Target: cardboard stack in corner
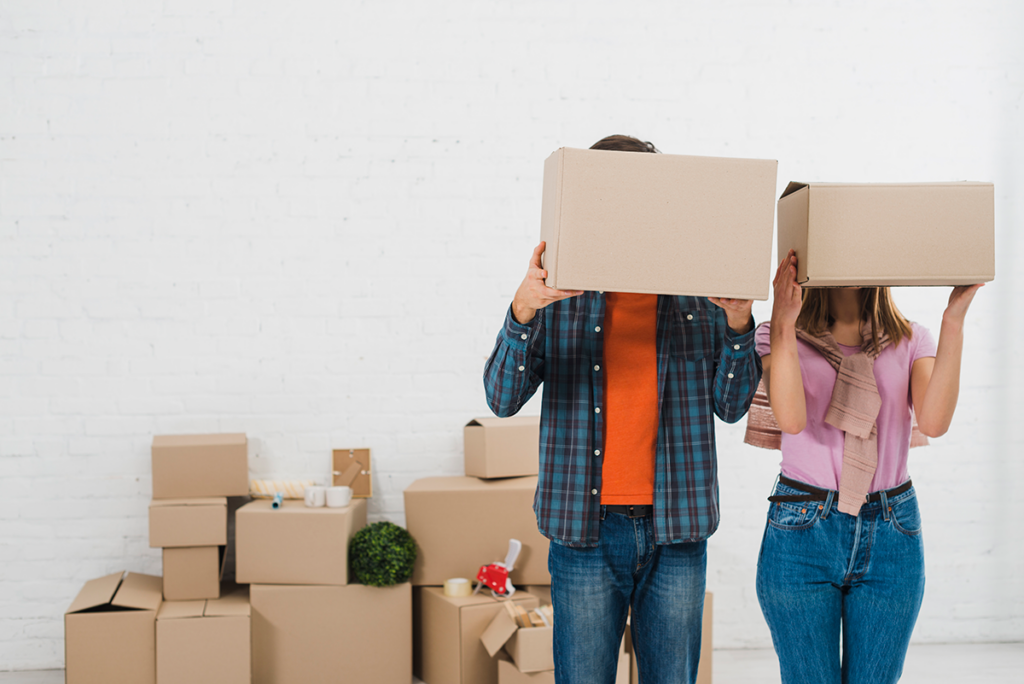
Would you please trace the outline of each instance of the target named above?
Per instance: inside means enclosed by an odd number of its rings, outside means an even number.
[[[417,542],[418,554],[412,581],[414,589],[414,674],[428,684],[553,684],[552,633],[551,627],[517,627],[507,615],[502,603],[512,603],[527,610],[551,603],[550,578],[547,569],[548,540],[539,533],[533,506],[539,468],[539,417],[487,418],[473,418],[464,428],[465,476],[429,477],[414,481],[404,492],[407,528]],[[504,559],[510,537],[520,540],[522,549],[509,578],[517,590],[510,598],[496,599],[487,588],[469,596],[446,596],[443,587],[447,580],[457,578],[473,580],[480,566]],[[704,616],[705,634],[698,682],[710,682],[711,616],[711,594],[706,595]],[[621,648],[617,684],[629,684],[632,653],[627,636]]]
[[[407,583],[381,588],[354,583],[349,571],[349,547],[352,537],[367,524],[367,498],[353,498],[347,507],[307,507],[302,499],[286,499],[274,510],[271,499],[256,499],[240,508],[235,515],[236,580],[249,585],[252,614],[252,681],[256,684],[289,684],[293,682],[359,681],[386,684],[407,684],[412,678],[412,585]]]

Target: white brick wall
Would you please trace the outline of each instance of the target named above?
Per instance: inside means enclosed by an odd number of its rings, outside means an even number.
[[[637,134],[671,153],[778,158],[780,190],[788,180],[994,180],[997,185],[998,278],[977,297],[967,333],[961,406],[950,433],[911,458],[927,524],[928,590],[915,638],[923,642],[1024,639],[1024,502],[1015,485],[1023,479],[1021,338],[1024,117],[1024,8],[1013,0],[866,2],[651,1],[631,6],[608,2],[196,2],[21,0],[0,7],[0,502],[0,670],[57,667],[63,663],[61,614],[84,580],[122,568],[160,573],[160,553],[147,547],[150,435],[164,432],[243,431],[250,435],[253,476],[309,476],[324,473],[332,447],[371,446],[376,460],[372,518],[403,521],[401,490],[418,476],[461,473],[461,425],[486,411],[479,374],[538,234],[542,160],[560,145],[583,147],[613,131]],[[741,445],[742,427],[720,426],[723,525],[710,544],[709,587],[716,592],[716,646],[765,646],[770,642],[753,591],[755,561],[777,455]],[[946,290],[899,291],[903,311],[937,331]]]

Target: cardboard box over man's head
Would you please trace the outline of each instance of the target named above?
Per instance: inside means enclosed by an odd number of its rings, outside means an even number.
[[[561,148],[545,161],[541,237],[547,244],[543,264],[548,273],[546,284],[556,289],[706,296],[767,300],[771,275],[771,255],[777,170],[777,161]]]

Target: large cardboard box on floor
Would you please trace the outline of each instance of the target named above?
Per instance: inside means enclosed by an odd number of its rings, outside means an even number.
[[[547,244],[543,264],[548,273],[546,284],[556,289],[708,296],[766,300],[769,291],[777,161],[561,148],[545,161],[541,237]]]
[[[428,684],[497,684],[497,662],[487,651],[480,638],[498,611],[504,611],[502,604],[487,592],[467,597],[446,597],[441,587],[416,587],[415,594],[415,647],[414,674]],[[517,591],[509,600],[528,609],[539,606],[536,597]]]
[[[303,586],[251,585],[253,676],[253,684],[294,684],[300,682],[343,682],[383,684],[409,684],[412,678],[412,586],[408,583],[382,588],[353,584],[345,586]]]
[[[67,684],[151,684],[155,682],[155,619],[161,604],[161,578],[143,574],[119,572],[87,582],[65,614],[65,680]]]
[[[791,182],[778,201],[778,253],[781,258],[794,248],[798,257],[797,281],[809,287],[822,286],[968,285],[994,279],[994,185],[972,182],[887,184],[811,183]]]
[[[154,499],[149,506],[149,547],[180,547],[225,546],[227,542],[227,500],[224,496],[187,499]]]
[[[341,508],[306,507],[302,500],[284,500],[282,506],[275,510],[270,500],[260,499],[247,504],[236,512],[235,520],[236,582],[253,584],[342,585],[348,584],[348,547],[352,536],[367,524],[367,499],[353,499],[349,506]]]
[[[247,457],[247,440],[245,434],[206,434],[202,435],[158,435],[153,438],[152,451],[153,499],[234,496],[246,496],[249,492]]]
[[[220,596],[220,586],[223,575],[225,552],[225,547],[210,546],[208,547],[176,547],[163,549],[163,597],[168,601],[215,599]]]
[[[713,596],[712,592],[706,592],[704,601],[702,621],[702,638],[699,663],[696,684],[711,684],[712,680],[713,640]],[[628,647],[631,654],[631,684],[640,684],[637,662],[631,642]]]
[[[251,623],[248,590],[245,586],[226,591],[220,599],[189,601],[168,601],[163,603],[156,619],[156,684],[249,684],[251,680]]]
[[[466,475],[485,479],[537,475],[539,471],[539,416],[525,417],[515,416],[510,418],[482,417],[473,419],[464,427],[464,459]]]
[[[426,478],[415,481],[404,492],[407,529],[417,542],[418,552],[411,582],[417,586],[441,586],[448,579],[456,577],[474,578],[481,565],[504,560],[511,537],[520,540],[523,546],[510,577],[515,586],[526,584],[551,584],[547,566],[548,540],[539,533],[532,505],[538,477],[529,477],[492,480],[456,476]]]

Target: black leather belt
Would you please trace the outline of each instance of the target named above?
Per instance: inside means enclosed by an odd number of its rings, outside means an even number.
[[[606,505],[605,509],[607,513],[616,513],[625,515],[631,518],[642,518],[651,516],[653,511],[653,505]]]
[[[831,490],[823,489],[811,486],[804,483],[792,480],[784,476],[779,476],[779,483],[788,487],[802,491],[807,493],[796,495],[774,495],[767,498],[771,502],[793,502],[826,501]],[[908,479],[906,483],[885,491],[886,497],[891,498],[908,491],[912,486],[912,481]],[[866,503],[873,503],[881,500],[881,492],[874,492],[866,496]],[[838,493],[833,491],[834,500],[838,500]]]

